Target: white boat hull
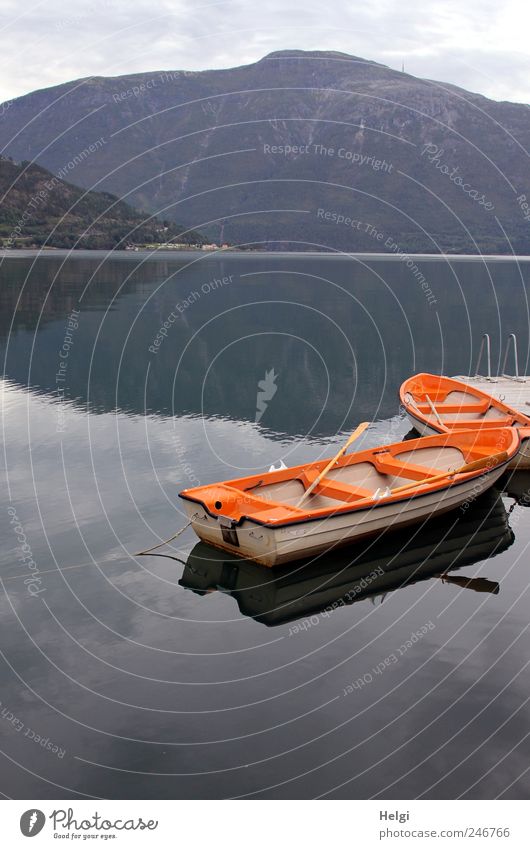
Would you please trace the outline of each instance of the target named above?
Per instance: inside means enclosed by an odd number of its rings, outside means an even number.
[[[433,491],[387,504],[382,501],[375,501],[371,507],[312,520],[306,520],[279,527],[267,526],[246,518],[231,531],[237,544],[228,544],[218,517],[209,514],[202,505],[192,501],[184,501],[184,505],[195,532],[200,539],[213,546],[270,567],[320,554],[335,547],[350,544],[360,538],[418,522],[461,506],[467,510],[466,504],[471,502],[494,483],[507,470],[505,464],[482,475],[439,491]]]

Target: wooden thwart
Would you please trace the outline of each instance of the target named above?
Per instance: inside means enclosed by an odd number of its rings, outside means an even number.
[[[451,472],[447,471],[424,479],[419,481],[413,481],[398,487],[391,490],[391,494],[394,495],[409,489],[427,484],[435,483],[436,481],[454,477],[457,475],[475,471],[485,468],[492,468],[500,464],[507,462],[509,454],[505,451],[494,455],[485,457],[466,464]]]

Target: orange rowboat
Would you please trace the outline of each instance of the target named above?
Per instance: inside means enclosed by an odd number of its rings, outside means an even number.
[[[520,430],[521,446],[519,453],[510,464],[510,468],[530,468],[530,418],[499,400],[472,386],[452,378],[425,373],[421,373],[405,380],[400,389],[400,399],[415,430],[421,435],[448,432],[452,430],[478,430],[512,426]]]
[[[488,489],[500,476],[518,451],[520,444],[519,432],[515,428],[489,429],[478,432],[455,432],[378,447],[340,457],[314,487],[315,481],[330,464],[327,460],[184,490],[180,494],[193,529],[202,541],[269,567],[312,556],[386,529],[416,523],[459,506]]]

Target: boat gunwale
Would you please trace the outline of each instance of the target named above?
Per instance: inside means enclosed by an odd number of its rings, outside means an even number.
[[[423,425],[431,428],[435,433],[444,434],[458,431],[499,429],[515,426],[515,422],[530,431],[530,418],[520,411],[478,388],[463,381],[443,375],[436,375],[426,372],[421,372],[408,378],[401,384],[399,392],[400,401],[408,415]],[[492,407],[515,420],[513,425],[493,419],[484,421],[473,419],[459,421],[451,423],[450,419],[441,426],[434,416],[418,408],[418,402],[409,386],[415,381],[421,381],[425,378],[446,382],[452,385],[452,391],[465,391],[466,393],[489,403],[488,409]],[[412,404],[405,400],[408,393],[416,403]],[[465,407],[470,405],[461,404],[460,408],[465,412]],[[437,411],[444,413],[438,406]]]
[[[424,484],[429,489],[419,489],[422,485],[419,481],[416,488],[411,484],[410,492],[394,498],[371,499],[365,498],[359,499],[360,503],[319,511],[317,515],[310,515],[306,513],[302,516],[285,519],[279,519],[271,521],[261,520],[254,514],[243,514],[237,519],[212,512],[201,498],[194,497],[184,491],[178,494],[183,500],[198,504],[203,508],[206,514],[217,521],[221,518],[228,519],[232,527],[239,527],[246,521],[264,527],[272,529],[304,524],[317,521],[321,522],[331,519],[355,513],[371,511],[380,507],[386,507],[395,505],[459,487],[464,485],[472,480],[492,473],[507,466],[518,452],[520,447],[520,436],[519,436],[517,449],[512,452],[506,448],[508,455],[507,460],[487,468],[455,475],[448,471],[447,478],[440,481],[439,485],[431,486]],[[265,502],[270,506],[285,506],[278,502]],[[448,434],[436,434],[436,436],[445,436]],[[449,435],[456,434],[453,430]],[[506,431],[511,428],[501,428]],[[463,431],[465,435],[470,431]]]

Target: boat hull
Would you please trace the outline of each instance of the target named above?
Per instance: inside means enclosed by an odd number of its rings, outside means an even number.
[[[507,468],[510,470],[526,470],[530,469],[530,428],[520,428],[521,436],[521,443],[519,451],[509,462]],[[431,426],[421,419],[415,416],[411,410],[407,408],[406,415],[412,427],[421,436],[431,436],[440,433],[440,430]]]
[[[332,611],[368,598],[384,600],[388,592],[400,590],[415,583],[451,573],[448,582],[452,582],[454,571],[498,555],[513,543],[514,537],[500,492],[493,487],[463,511],[453,511],[424,523],[412,533],[402,530],[358,543],[351,548],[343,548],[306,561],[297,561],[292,568],[270,569],[267,576],[262,566],[198,542],[189,554],[179,585],[202,596],[218,591],[232,596],[243,614],[272,627],[323,611]],[[492,586],[482,591],[495,592],[495,581]],[[520,482],[519,487],[527,490],[527,483]],[[476,579],[471,579],[468,586],[474,586]],[[463,576],[455,580],[468,581]]]
[[[217,548],[270,567],[278,566],[300,559],[307,559],[340,546],[348,545],[364,537],[377,535],[384,530],[401,528],[407,525],[416,524],[431,517],[460,507],[464,509],[499,478],[507,468],[506,463],[482,475],[444,489],[404,498],[398,502],[388,503],[374,503],[370,508],[330,516],[323,519],[310,519],[282,527],[267,526],[246,518],[234,531],[233,544],[228,542],[217,518],[211,515],[200,505],[191,501],[184,501],[186,511],[195,532],[201,540]]]
[[[220,549],[270,567],[312,557],[339,546],[347,545],[363,537],[417,523],[465,504],[489,488],[501,475],[520,448],[520,432],[514,427],[437,434],[430,437],[372,447],[346,455],[345,447],[333,458],[187,489],[179,493],[194,531],[201,540]]]

